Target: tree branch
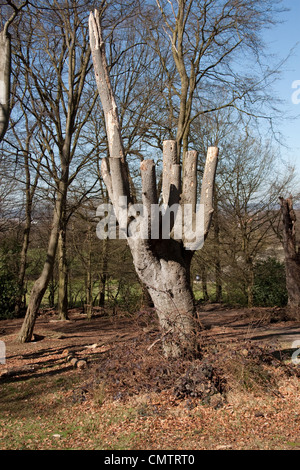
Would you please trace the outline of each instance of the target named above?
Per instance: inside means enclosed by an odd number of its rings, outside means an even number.
[[[104,113],[107,137],[108,137],[110,172],[114,199],[113,203],[118,204],[119,199],[125,196],[130,200],[129,181],[127,167],[125,163],[125,154],[121,134],[118,112],[109,75],[107,61],[105,51],[105,45],[103,41],[100,20],[100,14],[98,10],[95,10],[95,13],[90,13],[89,21],[90,41],[96,81]],[[114,206],[117,212],[118,207]]]
[[[201,190],[200,203],[204,205],[204,238],[206,238],[211,224],[213,211],[214,211],[213,206],[214,184],[217,165],[219,151],[217,147],[209,147],[208,150],[207,155],[202,182]]]

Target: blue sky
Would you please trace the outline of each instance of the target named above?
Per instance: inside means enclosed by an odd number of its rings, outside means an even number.
[[[265,34],[265,40],[270,52],[273,53],[278,61],[288,56],[291,50],[294,48],[292,55],[284,65],[282,74],[278,82],[275,83],[273,87],[276,96],[283,100],[283,108],[288,116],[294,117],[294,119],[285,118],[280,126],[280,130],[284,138],[288,148],[282,148],[282,156],[291,164],[295,165],[298,174],[300,175],[300,104],[293,103],[292,97],[295,92],[300,102],[300,29],[299,25],[300,21],[300,0],[283,0],[282,5],[290,10],[290,11],[281,14],[280,17],[284,22],[275,26]],[[296,90],[292,88],[293,83],[298,81]]]

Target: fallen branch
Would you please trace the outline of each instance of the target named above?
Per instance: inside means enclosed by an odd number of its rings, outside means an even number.
[[[171,332],[173,328],[171,328],[165,332],[162,336],[154,341],[147,349],[147,351],[150,351],[154,345],[163,340],[163,339],[167,334]]]

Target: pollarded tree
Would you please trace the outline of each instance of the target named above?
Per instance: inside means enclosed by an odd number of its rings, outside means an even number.
[[[186,215],[190,208],[192,213],[192,226],[186,226],[189,230],[198,225],[200,210],[196,213],[197,189],[196,179],[197,175],[197,152],[191,151],[186,153],[184,169],[181,176],[181,168],[176,141],[165,141],[163,148],[163,172],[162,197],[166,212],[164,216],[155,211],[158,203],[154,160],[144,160],[141,164],[143,215],[141,224],[143,235],[131,232],[133,219],[137,220],[138,213],[132,202],[129,186],[129,174],[122,140],[117,107],[110,80],[100,22],[100,15],[97,10],[94,16],[91,12],[89,21],[91,48],[97,85],[104,112],[109,150],[109,157],[102,160],[102,174],[119,223],[122,227],[133,257],[134,266],[141,281],[146,287],[152,299],[158,315],[163,335],[164,352],[169,357],[177,357],[184,354],[195,354],[197,345],[196,339],[197,323],[192,291],[190,285],[190,264],[194,251],[200,247],[208,232],[213,211],[213,193],[218,151],[216,147],[209,147],[202,183],[200,203],[204,209],[203,226],[199,233],[195,229],[195,236],[182,230],[180,214]],[[168,215],[168,208],[175,211],[174,217],[168,217],[169,224],[164,223]],[[153,226],[156,232],[153,237]]]
[[[270,70],[265,70],[264,77],[258,76],[241,73],[238,53],[249,56],[253,52],[256,59],[261,54],[259,33],[263,27],[272,24],[277,1],[262,0],[235,2],[231,0],[159,0],[141,3],[137,2],[137,19],[135,24],[142,40],[159,58],[162,80],[153,83],[153,88],[160,91],[162,99],[156,101],[162,116],[162,126],[175,141],[165,141],[163,148],[163,168],[162,199],[167,208],[180,203],[179,215],[189,203],[195,212],[196,196],[197,154],[188,150],[192,123],[198,116],[221,109],[231,107],[249,111],[248,103],[260,103],[260,109],[266,101],[261,92],[263,80],[266,84]],[[166,240],[161,232],[157,240],[128,239],[137,273],[149,292],[157,310],[164,335],[165,354],[175,356],[183,353],[185,349],[192,351],[196,343],[192,338],[195,328],[194,307],[189,282],[189,269],[194,249],[186,250],[188,243],[173,236]],[[102,174],[119,220],[122,214],[122,202],[127,198],[124,208],[131,211],[130,177],[122,140],[117,108],[110,81],[102,37],[99,15],[90,17],[91,43],[97,84],[104,111],[109,145],[110,157],[103,160]],[[210,224],[213,207],[213,189],[218,149],[212,146],[205,164],[200,202],[205,203],[204,232],[205,237]],[[141,165],[143,207],[149,209],[158,202],[154,162],[145,159]],[[171,232],[177,231],[170,224]]]

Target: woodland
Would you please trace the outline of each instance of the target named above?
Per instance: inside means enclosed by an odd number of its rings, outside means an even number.
[[[300,320],[299,179],[295,169],[285,161],[279,126],[284,117],[280,101],[272,94],[272,84],[279,78],[286,59],[270,56],[262,34],[278,23],[284,10],[281,0],[104,0],[95,2],[86,0],[14,1],[1,1],[0,68],[0,296],[0,449],[202,450],[251,449],[299,449],[299,375]],[[193,243],[175,220],[190,207]],[[113,209],[116,237],[110,236],[109,226],[102,233],[103,219]],[[140,209],[145,211],[143,238],[131,235],[140,220]],[[153,207],[159,207],[156,237],[152,232]]]

